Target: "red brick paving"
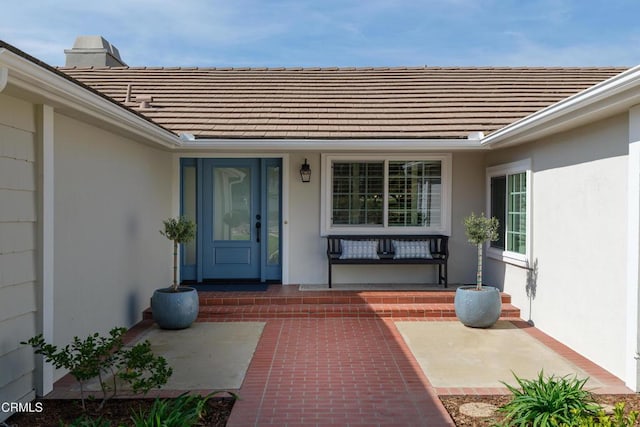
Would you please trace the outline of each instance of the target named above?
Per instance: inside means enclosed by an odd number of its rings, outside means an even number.
[[[277,319],[268,321],[240,392],[241,400],[236,402],[228,426],[320,426],[324,425],[345,426],[449,426],[453,424],[424,375],[401,342],[393,324],[379,319],[359,319],[338,318],[334,319]]]

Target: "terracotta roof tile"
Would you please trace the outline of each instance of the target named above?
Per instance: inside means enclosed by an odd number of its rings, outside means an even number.
[[[140,95],[152,95],[151,109],[136,109],[152,121],[177,133],[191,133],[200,137],[227,138],[465,138],[470,132],[481,131],[487,134],[615,75],[626,69],[610,67],[571,68],[413,67],[333,68],[239,68],[150,67],[76,68],[59,68],[59,70],[123,104],[130,84],[132,103]]]

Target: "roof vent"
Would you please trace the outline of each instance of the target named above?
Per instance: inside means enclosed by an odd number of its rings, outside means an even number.
[[[136,101],[140,103],[139,108],[142,109],[147,109],[152,108],[153,97],[150,95],[145,95],[140,95],[136,96]]]
[[[97,67],[113,67],[124,66],[128,65],[121,60],[118,49],[102,37],[98,35],[93,35],[89,36],[78,36],[76,39],[72,49],[65,49],[66,61],[65,66],[70,67],[74,66],[83,67],[88,67],[92,66]]]

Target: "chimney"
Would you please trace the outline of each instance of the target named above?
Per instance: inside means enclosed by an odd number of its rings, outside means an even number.
[[[78,36],[76,39],[72,49],[65,49],[66,61],[65,66],[69,67],[71,66],[86,67],[93,66],[97,67],[112,66],[124,66],[128,65],[121,60],[118,49],[102,37],[97,35],[91,36]]]

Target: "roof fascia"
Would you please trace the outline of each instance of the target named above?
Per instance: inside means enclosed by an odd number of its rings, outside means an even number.
[[[298,151],[412,151],[451,150],[477,150],[486,148],[476,139],[334,139],[329,140],[321,139],[226,139],[205,138],[193,140],[182,140],[181,149],[190,151],[194,150],[223,151],[277,150]]]
[[[614,114],[617,110],[629,107],[640,102],[640,94],[637,90],[640,86],[640,66],[636,66],[567,98],[515,122],[500,129],[485,137],[482,141],[482,145],[492,148],[507,146],[527,142],[553,133],[559,129],[570,127],[571,123],[579,124],[594,119],[601,118],[608,114]]]
[[[0,67],[0,93],[4,90],[7,85],[8,81],[8,68],[4,67]]]
[[[176,148],[180,146],[180,141],[176,135],[140,117],[115,103],[111,102],[56,74],[4,48],[0,48],[0,91],[11,85],[43,98],[55,106],[62,106],[89,116],[96,120],[131,133],[149,142],[168,148]]]

